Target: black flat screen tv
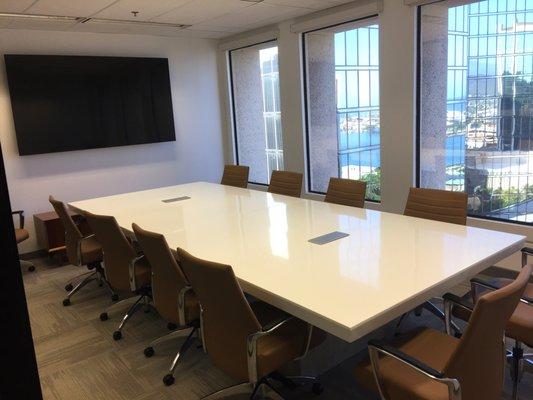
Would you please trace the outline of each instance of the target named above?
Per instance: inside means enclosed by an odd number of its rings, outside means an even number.
[[[168,63],[167,59],[159,58],[18,55],[4,55],[18,146],[20,155],[26,155],[171,141],[175,141],[175,132]]]

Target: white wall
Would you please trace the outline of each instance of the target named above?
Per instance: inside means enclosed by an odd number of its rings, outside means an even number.
[[[379,13],[380,35],[380,113],[381,122],[382,202],[379,204],[367,202],[366,207],[390,212],[401,213],[405,204],[409,188],[415,184],[416,124],[416,8],[404,5],[401,0],[382,0],[382,9]],[[301,49],[301,34],[290,31],[293,21],[288,21],[256,31],[240,34],[222,41],[220,47],[219,64],[221,80],[227,76],[227,58],[224,53],[229,49],[273,39],[278,39],[281,103],[285,169],[301,172],[307,175],[305,145],[305,131],[303,101],[303,81]],[[226,162],[234,162],[230,101],[227,92],[227,82],[221,81],[221,94],[225,136]],[[469,218],[468,225],[519,234],[527,236],[529,242],[533,242],[533,229],[528,226]],[[520,267],[520,258],[518,253],[498,265],[515,269]],[[306,193],[305,197],[321,200],[323,196]],[[348,22],[350,18],[334,22]],[[321,21],[318,14],[314,21]],[[358,7],[357,2],[353,2],[353,7]],[[308,21],[313,21],[313,17],[308,17]]]
[[[37,250],[33,226],[32,214],[52,209],[47,201],[49,193],[64,201],[69,201],[200,180],[215,181],[220,179],[223,163],[223,153],[217,73],[217,43],[211,40],[172,38],[149,36],[0,29],[0,53],[114,56],[163,57],[169,58],[170,75],[176,134],[176,142],[99,149],[19,157],[18,153],[3,57],[0,62],[0,138],[9,188],[12,208],[25,210],[31,239],[20,245],[20,253]]]

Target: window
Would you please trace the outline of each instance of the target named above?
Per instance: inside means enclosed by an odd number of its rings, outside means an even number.
[[[230,51],[231,81],[233,106],[236,159],[237,164],[250,166],[250,181],[254,183],[268,184],[272,170],[283,170],[283,149],[279,85],[278,50],[276,41]]]
[[[434,3],[420,8],[421,31],[419,49],[420,58],[419,159],[419,186],[425,187],[467,192],[469,212],[472,216],[527,223],[533,222],[533,22],[533,0],[487,0],[457,6],[457,2]]]
[[[379,28],[376,18],[365,20],[305,33],[304,39],[306,66],[307,146],[309,177],[309,191],[323,193],[327,190],[329,177],[340,177],[367,181],[367,199],[380,201],[380,121],[379,98]]]

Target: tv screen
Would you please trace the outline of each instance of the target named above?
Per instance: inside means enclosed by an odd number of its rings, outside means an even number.
[[[160,142],[175,141],[175,135],[168,64],[168,59],[153,58],[17,55],[4,55],[19,152],[25,155]]]

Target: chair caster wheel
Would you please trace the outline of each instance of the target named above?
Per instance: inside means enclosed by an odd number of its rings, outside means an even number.
[[[323,393],[324,391],[324,387],[321,383],[315,382],[312,386],[312,391],[315,395],[319,395]]]
[[[155,352],[154,351],[153,347],[148,347],[144,349],[144,353],[145,357],[149,358],[153,356]]]
[[[177,325],[173,323],[168,323],[167,325],[167,329],[172,331],[173,330],[177,329]]]
[[[164,384],[167,386],[169,386],[173,384],[175,380],[174,376],[170,374],[167,374],[163,379]]]
[[[35,271],[35,267],[36,266],[32,265],[28,267],[28,271],[30,272],[34,272]]]
[[[113,334],[113,339],[116,341],[120,340],[122,338],[122,334],[121,331],[115,331]]]
[[[118,301],[119,299],[119,298],[118,294],[113,294],[111,297],[112,301]]]
[[[69,283],[70,284],[67,284],[64,288],[66,289],[64,290],[68,292],[71,291],[73,289],[73,285]]]
[[[64,299],[62,304],[66,307],[66,306],[70,306],[71,304],[71,303],[70,299],[66,298],[68,299]]]
[[[108,314],[109,313],[103,312],[105,313],[101,313],[99,317],[101,321],[105,321],[109,319]]]

